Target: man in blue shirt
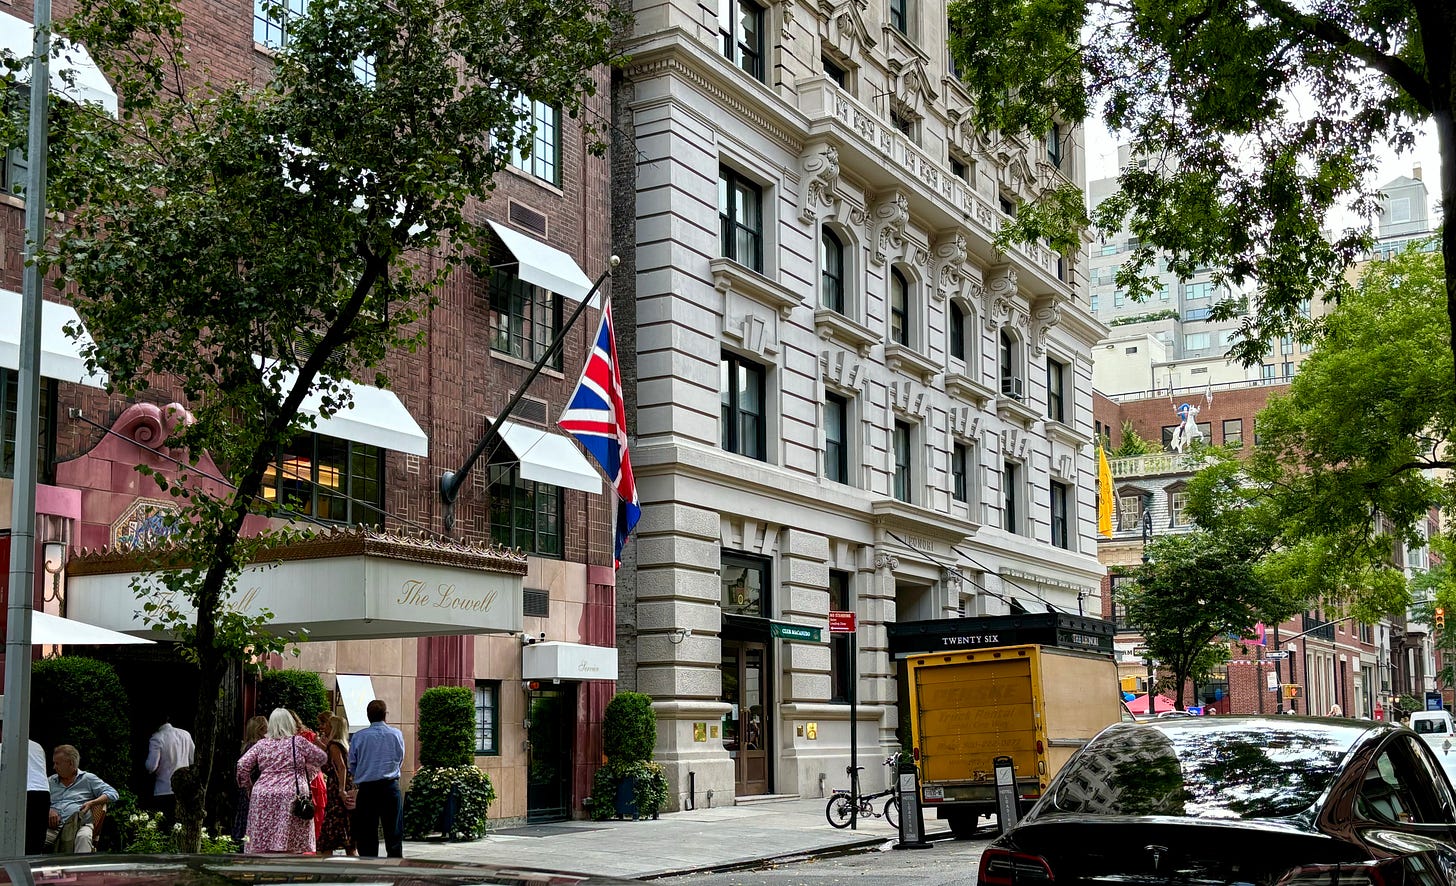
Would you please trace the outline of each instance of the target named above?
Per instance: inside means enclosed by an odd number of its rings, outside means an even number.
[[[366,713],[371,725],[355,733],[350,743],[348,765],[358,790],[352,825],[356,846],[361,856],[378,857],[378,828],[383,827],[387,856],[397,858],[402,857],[402,805],[398,781],[404,756],[404,743],[401,731],[384,723],[386,712],[385,702],[375,699],[368,704]]]
[[[92,773],[79,770],[80,753],[73,745],[60,745],[55,748],[52,759],[55,772],[49,779],[50,806],[47,844],[55,843],[59,852],[88,853],[92,851],[94,834],[104,815],[108,804],[117,801],[119,792]]]

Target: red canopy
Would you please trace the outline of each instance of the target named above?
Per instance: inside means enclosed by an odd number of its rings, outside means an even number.
[[[1156,695],[1154,702],[1154,713],[1161,713],[1174,710],[1175,706],[1173,700],[1163,695]],[[1127,703],[1129,710],[1134,714],[1147,714],[1147,695],[1144,694]]]

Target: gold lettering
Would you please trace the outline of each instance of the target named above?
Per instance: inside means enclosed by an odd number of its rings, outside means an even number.
[[[487,591],[481,598],[473,598],[460,596],[455,585],[443,583],[438,586],[439,598],[434,604],[434,608],[444,608],[463,611],[484,613],[490,610],[498,596],[498,591],[494,589]]]
[[[427,606],[431,602],[428,594],[424,593],[424,581],[416,579],[410,579],[403,582],[401,586],[401,593],[396,600],[397,605],[404,605]]]

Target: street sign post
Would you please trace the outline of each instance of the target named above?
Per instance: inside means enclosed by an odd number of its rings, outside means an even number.
[[[775,638],[793,641],[819,643],[822,639],[822,632],[821,628],[778,622],[770,622],[770,635]]]

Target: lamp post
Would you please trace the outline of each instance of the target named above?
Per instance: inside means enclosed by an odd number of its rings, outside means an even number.
[[[1143,499],[1143,505],[1141,517],[1141,530],[1142,546],[1141,561],[1145,566],[1149,564],[1151,559],[1147,550],[1152,538],[1151,494],[1146,494]],[[1149,648],[1146,660],[1147,673],[1146,684],[1146,714],[1151,719],[1156,716],[1154,687],[1155,675],[1155,661]],[[1147,647],[1147,638],[1144,636],[1144,646]]]

